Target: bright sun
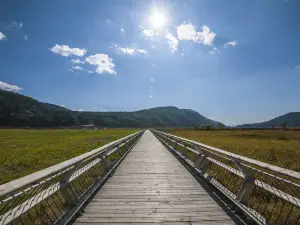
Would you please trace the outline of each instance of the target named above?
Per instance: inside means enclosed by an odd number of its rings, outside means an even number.
[[[166,22],[166,19],[163,13],[156,11],[153,13],[152,14],[150,18],[150,21],[153,27],[159,29],[157,28],[162,28]]]

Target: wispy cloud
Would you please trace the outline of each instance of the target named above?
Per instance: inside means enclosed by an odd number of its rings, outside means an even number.
[[[24,35],[24,38],[27,42],[28,38],[28,35]]]
[[[184,22],[184,23],[177,27],[177,35],[179,40],[188,40],[192,41],[196,43],[201,43],[204,45],[212,45],[213,42],[216,35],[215,33],[211,31],[209,27],[205,25],[202,26],[202,30],[201,32],[197,31],[195,26],[190,22]]]
[[[151,37],[155,36],[155,34],[152,30],[148,29],[144,29],[143,31],[143,35],[145,35],[147,37]]]
[[[86,57],[85,61],[91,65],[97,66],[96,67],[96,72],[101,74],[106,72],[110,74],[117,74],[115,70],[114,71],[115,64],[113,63],[113,59],[111,58],[106,54],[96,54],[94,55],[93,55]]]
[[[107,112],[107,109],[100,107],[93,107],[92,110],[94,111],[103,112]]]
[[[157,35],[153,30],[144,28],[143,26],[139,25],[139,26],[141,29],[143,34],[146,38],[146,39],[154,37],[156,35]]]
[[[132,46],[134,47],[122,47],[115,44],[114,47],[119,51],[125,54],[132,55],[136,53],[140,53],[144,54],[147,53],[147,50],[136,47]]]
[[[123,28],[121,28],[120,31],[121,33],[125,33],[125,29]]]
[[[237,43],[236,41],[231,41],[229,42],[228,42],[224,44],[224,48],[227,48],[229,46],[235,47]]]
[[[62,56],[67,57],[71,55],[80,56],[80,57],[85,55],[86,53],[86,49],[74,48],[70,48],[69,46],[65,45],[60,45],[56,44],[55,46],[50,49],[49,50],[54,53]]]
[[[126,54],[133,55],[131,54],[138,53],[147,53],[147,51],[143,49],[135,48],[126,48],[120,47],[120,49],[119,47],[120,51]]]
[[[3,90],[7,91],[18,92],[22,90],[22,88],[17,86],[18,85],[13,85],[0,81],[0,89]]]
[[[83,70],[83,68],[79,66],[73,66],[72,69],[77,70]]]
[[[174,52],[177,51],[179,40],[172,34],[168,32],[166,32],[165,35],[165,37],[168,41],[169,47],[173,53]]]
[[[211,50],[210,50],[209,54],[212,55],[220,53],[220,51],[215,47]]]
[[[74,64],[85,64],[85,62],[78,59],[73,59],[70,61]]]
[[[0,34],[0,41],[3,40],[7,39],[6,38],[6,37],[1,31]]]
[[[14,21],[12,22],[4,28],[7,30],[12,31],[17,31],[22,28],[24,24],[21,22]]]

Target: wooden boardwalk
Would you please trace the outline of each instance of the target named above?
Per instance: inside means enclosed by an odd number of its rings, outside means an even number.
[[[146,131],[138,142],[117,169],[115,173],[105,184],[86,207],[84,214],[75,221],[75,225],[90,224],[100,224],[119,225],[129,223],[146,225],[155,223],[168,225],[173,224],[177,225],[182,224],[189,225],[236,224],[228,215],[225,210],[219,205],[186,169],[156,138],[151,132]]]

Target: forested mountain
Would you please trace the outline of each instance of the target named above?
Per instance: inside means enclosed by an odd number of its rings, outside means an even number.
[[[203,124],[209,124],[213,126],[217,126],[218,122],[209,119],[190,109],[180,109],[171,106],[167,107],[160,107],[131,112],[83,112],[73,111],[56,105],[40,102],[32,98],[15,93],[0,90],[0,126],[21,127],[19,126],[41,127],[73,126],[91,124],[98,126],[109,127],[194,127]]]
[[[292,112],[284,115],[280,116],[268,121],[259,123],[247,124],[236,126],[239,128],[263,128],[282,127],[300,127],[300,112]]]

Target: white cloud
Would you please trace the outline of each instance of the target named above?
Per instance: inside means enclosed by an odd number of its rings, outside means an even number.
[[[7,26],[4,28],[10,31],[14,31],[18,30],[22,28],[24,24],[22,22],[18,22],[14,21],[12,22]]]
[[[3,90],[7,91],[18,92],[22,90],[23,89],[17,86],[18,85],[13,85],[0,81],[0,89]]]
[[[74,48],[70,48],[69,46],[65,45],[56,45],[50,49],[49,50],[56,54],[61,55],[65,57],[67,57],[71,55],[80,56],[84,56],[86,53],[86,49]]]
[[[2,40],[6,39],[6,37],[1,31],[0,33],[0,40]]]
[[[192,41],[196,43],[201,43],[204,45],[212,45],[213,42],[216,35],[216,34],[212,32],[208,26],[204,25],[202,26],[202,30],[201,32],[197,32],[196,28],[193,24],[189,22],[187,24],[186,22],[177,27],[177,35],[179,40],[188,40]]]
[[[147,50],[141,49],[136,49],[136,51],[140,53],[145,53],[143,54],[147,53]]]
[[[184,23],[177,27],[177,35],[179,40],[189,40],[194,41],[196,37],[197,34],[195,26],[190,23]]]
[[[148,29],[143,29],[143,35],[147,37],[151,37],[155,36],[155,34],[152,30]]]
[[[144,28],[143,26],[139,25],[139,26],[142,30],[144,36],[146,36],[146,38],[145,39],[151,38],[150,39],[156,35],[158,34],[153,31],[154,30]]]
[[[209,117],[209,119],[214,120],[218,120],[214,117]]]
[[[27,42],[28,38],[28,35],[24,35],[24,38]]]
[[[73,59],[70,61],[74,64],[85,64],[85,62],[78,59]]]
[[[90,70],[86,72],[88,72],[88,73],[92,74],[94,72]]]
[[[77,109],[77,111],[82,112],[85,110],[81,108],[79,109]]]
[[[136,53],[143,53],[143,54],[147,53],[147,50],[141,49],[142,48],[132,47],[121,47],[117,45],[114,45],[118,50],[125,54],[132,55]]]
[[[151,99],[154,97],[151,95],[148,96],[150,100]]]
[[[228,42],[224,44],[224,48],[227,48],[229,46],[235,47],[237,43],[236,41],[231,41],[229,42]]]
[[[212,55],[220,53],[220,51],[215,47],[211,50],[210,50],[209,54]]]
[[[197,32],[197,38],[196,42],[199,43],[203,43],[205,45],[212,45],[213,42],[216,35],[216,34],[212,32],[208,26],[204,25],[203,27],[202,25],[202,29],[203,31],[201,32]]]
[[[73,72],[75,72],[71,69],[68,69],[68,71]]]
[[[123,28],[121,28],[120,31],[121,33],[125,33],[125,29]]]
[[[120,47],[119,50],[124,53],[127,54],[131,55],[136,51],[132,48],[124,48]]]
[[[177,49],[179,41],[175,36],[170,33],[166,32],[165,35],[165,37],[168,41],[169,46],[172,52],[178,51],[177,50]]]
[[[72,69],[77,70],[83,70],[83,68],[79,66],[73,66]]]
[[[117,74],[115,70],[114,71],[115,64],[113,63],[113,59],[111,58],[106,54],[97,54],[93,55],[86,57],[85,61],[90,64],[93,65],[94,65],[98,68],[96,68],[96,72],[101,74],[102,73],[106,72],[110,74]]]
[[[103,112],[107,112],[107,110],[103,108],[99,107],[101,108],[95,107],[93,107],[92,110],[94,111]]]

